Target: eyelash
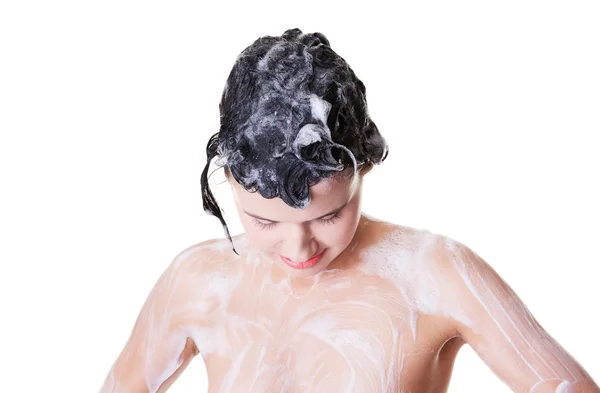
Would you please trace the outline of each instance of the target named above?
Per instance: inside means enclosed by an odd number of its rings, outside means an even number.
[[[333,224],[339,219],[341,215],[340,212],[334,214],[331,218],[325,219],[319,219],[318,221],[321,223],[329,225]],[[265,224],[261,222],[254,218],[252,220],[254,224],[261,228],[261,229],[266,230],[272,229],[276,224],[277,223],[273,223]]]

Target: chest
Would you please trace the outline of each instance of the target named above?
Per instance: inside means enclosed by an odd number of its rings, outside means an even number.
[[[355,276],[342,276],[318,285],[294,288],[281,283],[262,284],[259,291],[239,288],[233,292],[226,306],[214,312],[198,341],[200,351],[205,359],[211,392],[295,393],[322,392],[405,392],[408,381],[422,380],[434,368],[437,355],[443,342],[438,330],[428,329],[428,324],[419,323],[420,314],[411,309],[401,295],[386,283]]]

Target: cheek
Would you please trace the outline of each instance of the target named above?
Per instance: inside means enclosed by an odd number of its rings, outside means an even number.
[[[325,225],[317,236],[318,241],[329,247],[345,247],[350,241],[352,237],[352,228],[339,222],[339,225]]]
[[[354,236],[360,217],[359,213],[355,212],[347,212],[342,217],[333,224],[329,225],[325,224],[319,224],[318,234],[317,237],[321,242],[326,244],[329,246],[338,246],[344,248],[350,243]]]
[[[340,231],[340,242],[342,242],[347,246],[353,239],[355,234],[361,217],[360,200],[358,197],[351,205],[347,215],[342,217],[340,224],[344,225],[343,226]]]

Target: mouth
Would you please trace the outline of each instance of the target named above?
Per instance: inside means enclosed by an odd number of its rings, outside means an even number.
[[[318,263],[321,259],[325,252],[325,250],[322,251],[322,252],[312,257],[306,261],[302,262],[294,262],[290,260],[290,259],[280,255],[280,257],[284,263],[292,268],[297,269],[306,269],[312,267]]]

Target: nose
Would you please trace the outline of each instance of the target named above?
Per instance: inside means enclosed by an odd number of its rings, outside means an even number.
[[[295,262],[303,262],[311,258],[318,250],[318,246],[309,228],[304,224],[296,224],[287,232],[284,239],[282,240],[279,252],[281,256],[283,256]]]

